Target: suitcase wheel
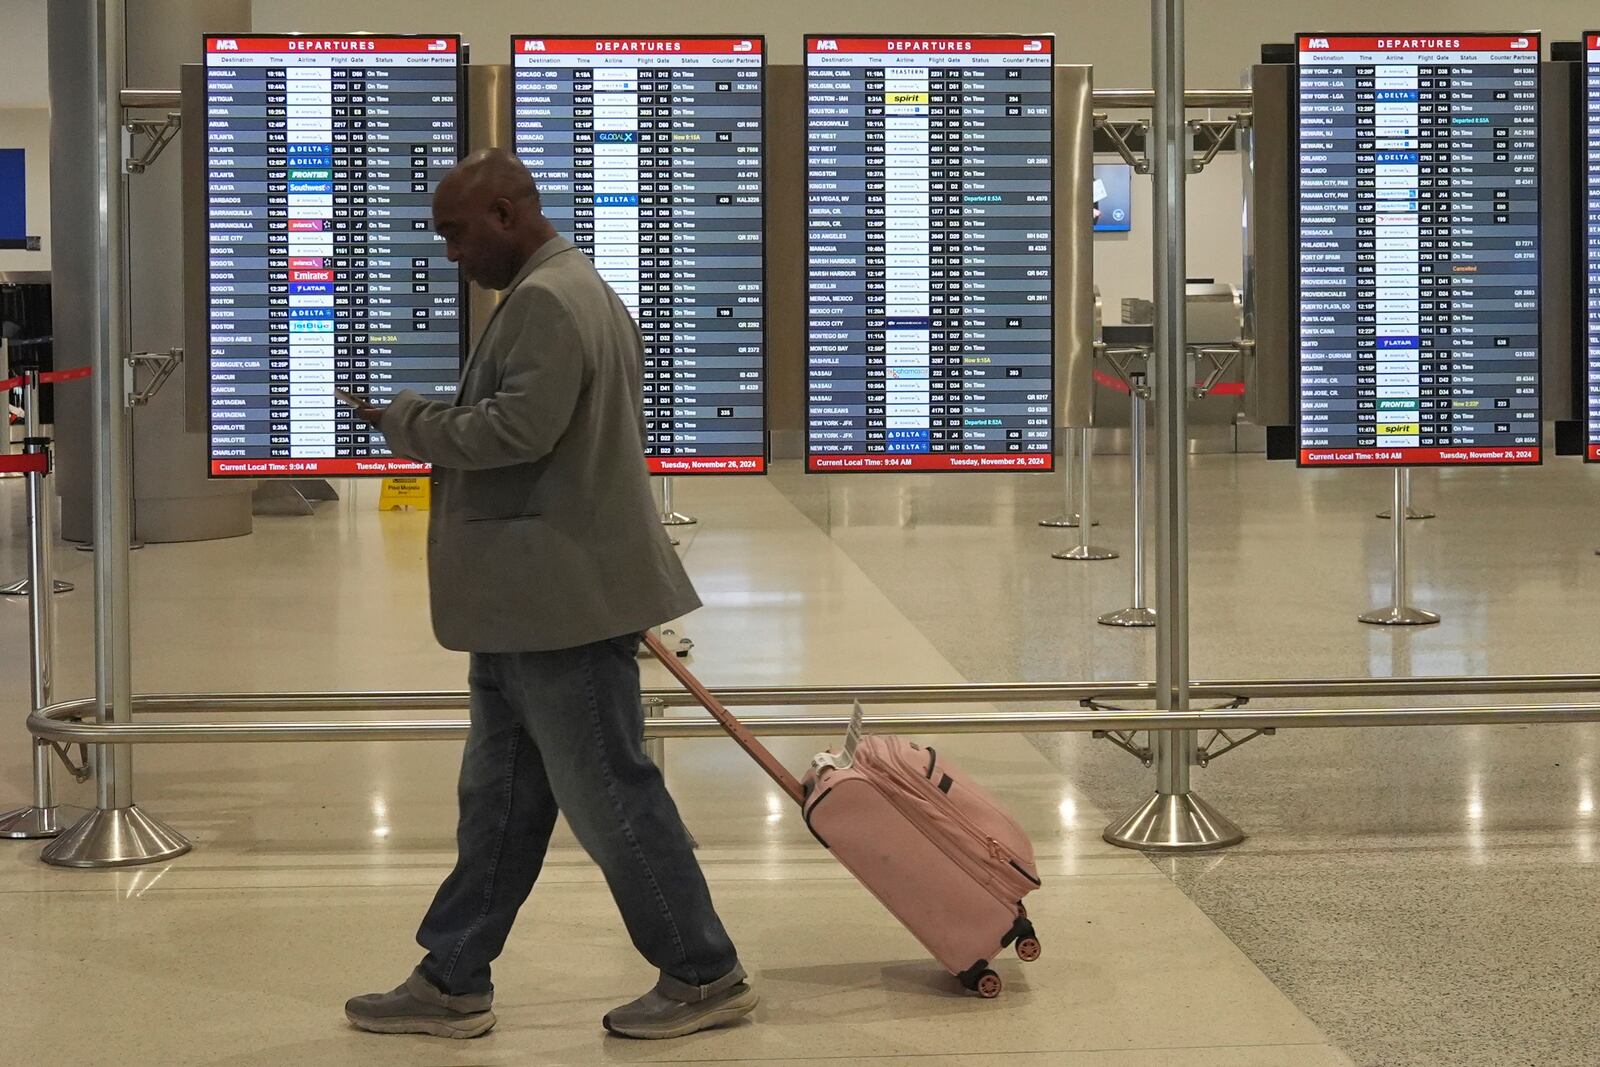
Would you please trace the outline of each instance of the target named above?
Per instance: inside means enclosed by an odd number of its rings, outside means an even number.
[[[975,989],[980,996],[986,999],[993,999],[999,996],[1003,988],[1002,980],[998,974],[992,970],[987,970],[978,976]]]
[[[1018,958],[1024,962],[1033,962],[1039,959],[1042,954],[1042,947],[1037,937],[1030,936],[1020,939],[1016,944],[1016,951]]]

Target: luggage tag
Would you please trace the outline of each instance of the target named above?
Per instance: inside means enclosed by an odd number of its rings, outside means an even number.
[[[853,765],[856,751],[864,734],[863,724],[864,712],[860,702],[855,700],[851,718],[843,744],[838,752],[826,751],[815,756],[812,763],[813,770],[820,775],[824,769],[845,770]]]

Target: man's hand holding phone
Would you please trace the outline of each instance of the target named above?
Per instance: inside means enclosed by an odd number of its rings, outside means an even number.
[[[375,404],[368,398],[362,397],[335,386],[335,393],[337,398],[354,409],[356,417],[374,428],[378,428],[382,416],[388,406]]]

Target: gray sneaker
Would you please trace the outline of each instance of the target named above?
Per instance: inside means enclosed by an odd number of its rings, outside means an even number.
[[[759,997],[749,984],[744,970],[738,964],[728,975],[708,985],[694,987],[663,974],[653,990],[638,999],[607,1014],[602,1025],[612,1034],[639,1039],[670,1039],[729,1024],[751,1012],[759,1004]]]
[[[487,1033],[498,1020],[491,1009],[492,994],[450,996],[439,991],[416,970],[404,983],[390,992],[357,996],[346,1002],[345,1015],[354,1026],[370,1032],[392,1034],[420,1034],[459,1039],[474,1038]]]

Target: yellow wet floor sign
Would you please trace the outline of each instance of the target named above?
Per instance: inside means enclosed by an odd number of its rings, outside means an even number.
[[[378,509],[382,511],[404,510],[413,509],[423,511],[429,510],[431,499],[431,483],[428,477],[392,477],[383,479]]]

